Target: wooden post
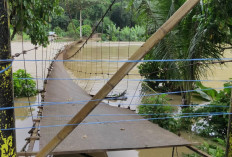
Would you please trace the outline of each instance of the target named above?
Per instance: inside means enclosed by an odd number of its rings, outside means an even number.
[[[124,78],[137,63],[138,62],[127,62],[122,66],[102,88],[92,99],[93,100],[98,100],[96,101],[89,101],[73,118],[69,121],[67,126],[66,126],[49,142],[37,155],[37,157],[44,157],[46,156],[57,147],[59,143],[60,143],[81,123],[90,113],[101,101],[102,99],[106,97],[111,90]],[[164,38],[166,34],[168,34],[179,21],[201,0],[189,0],[182,5],[170,19],[165,22],[162,27],[147,40],[130,58],[129,60],[141,60],[154,46],[158,44],[160,40]]]
[[[13,130],[4,130],[6,129],[15,128],[14,119],[14,109],[10,109],[12,110],[0,110],[0,156],[3,157],[16,157],[15,131]],[[1,70],[0,77],[0,109],[2,108],[9,107],[13,107],[14,105],[13,93],[12,76],[12,67],[11,69],[12,62],[0,61],[0,72]],[[3,60],[7,59],[11,59],[10,35],[9,27],[8,8],[7,0],[0,0],[0,59]]]
[[[226,153],[226,157],[231,157],[232,155],[232,90],[231,88],[231,92],[230,105],[230,109],[229,114],[230,112],[229,117],[228,125],[227,134],[227,142]]]

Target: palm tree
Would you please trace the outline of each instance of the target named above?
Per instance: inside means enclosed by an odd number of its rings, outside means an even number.
[[[224,2],[214,1],[208,0],[194,8],[179,24],[176,28],[167,35],[144,59],[157,59],[161,60],[172,59],[186,59],[209,58],[220,58],[223,54],[224,49],[222,45],[225,44],[230,44],[229,36],[231,36],[231,34],[227,32],[232,28],[231,26],[232,22],[226,22],[232,19],[228,15],[231,10]],[[182,62],[159,62],[161,63],[153,62],[145,63],[141,64],[139,68],[141,74],[150,79],[169,79],[192,80],[199,79],[201,75],[205,75],[204,70],[208,68],[207,64],[196,64],[196,61],[192,61],[188,62],[184,61]],[[141,18],[147,17],[148,33],[153,32],[171,15],[186,1],[184,0],[141,0],[143,1],[133,0],[131,4],[136,6]],[[194,82],[179,82],[175,83],[171,82],[163,82],[163,87],[174,90],[177,89],[183,91],[187,91],[193,89]],[[182,92],[182,103],[186,105],[191,103],[191,93]],[[220,7],[228,8],[224,10],[220,9],[222,13],[217,13]],[[159,84],[150,82],[150,86],[156,86]]]

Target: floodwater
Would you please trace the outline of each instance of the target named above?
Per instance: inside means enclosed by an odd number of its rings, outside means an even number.
[[[207,77],[202,77],[202,79],[214,80],[214,82],[204,82],[203,84],[208,87],[217,88],[222,88],[224,83],[226,82],[220,80],[230,80],[231,77],[232,79],[232,62],[227,62],[229,63],[221,64],[213,64],[209,66],[211,70],[206,71],[206,73]],[[224,58],[232,59],[232,49],[226,49],[224,53]]]
[[[114,43],[110,42],[111,43],[90,42],[83,50],[74,57],[69,60],[82,60],[82,62],[66,62],[65,66],[70,75],[74,78],[86,79],[93,79],[91,80],[76,80],[75,82],[80,86],[88,93],[91,95],[95,95],[101,87],[105,86],[104,85],[123,64],[133,53],[137,50],[142,43],[139,42],[135,43],[122,42],[118,43]],[[107,102],[111,104],[109,105],[117,106],[119,105],[124,108],[128,108],[129,105],[132,110],[136,110],[136,104],[138,104],[140,99],[141,82],[140,81],[142,78],[139,73],[137,68],[133,68],[129,74],[119,83],[109,95],[110,96],[119,95],[124,92],[128,100],[114,101]],[[93,62],[85,62],[85,61],[93,60]],[[133,80],[128,82],[128,79]],[[104,62],[99,62],[102,60]],[[117,62],[119,60],[122,62]]]
[[[83,61],[78,63],[74,62],[66,62],[65,66],[70,75],[74,78],[87,79],[85,78],[98,79],[100,80],[76,80],[75,82],[77,83],[90,94],[94,95],[119,68],[124,62],[113,62],[119,60],[126,60],[139,48],[142,43],[134,43],[122,42],[118,43],[112,42],[107,42],[103,43],[97,42],[89,42],[83,51],[71,59]],[[127,108],[130,106],[131,111],[136,109],[141,100],[140,96],[141,84],[140,79],[142,79],[138,72],[138,68],[136,66],[119,84],[110,94],[110,96],[119,95],[124,92],[127,98],[126,100],[110,101],[105,101],[111,105]],[[15,110],[16,116],[16,128],[25,128],[16,130],[17,140],[17,151],[20,151],[26,142],[25,138],[29,137],[28,133],[29,129],[25,127],[32,127],[32,118],[31,114],[36,118],[37,111],[37,107],[23,107]],[[158,157],[172,156],[172,148],[160,148],[158,149],[135,150],[129,151],[106,152],[109,157],[149,157],[153,156]],[[226,63],[225,65],[221,66],[216,65],[212,66],[213,71],[207,71],[209,81],[210,80],[227,80],[232,77],[230,73],[232,63]],[[44,62],[40,61],[36,63],[33,61],[27,61],[25,64],[27,72],[36,78],[45,78],[47,74],[47,71],[45,67],[49,66],[50,62]],[[63,48],[66,43],[61,42],[59,43],[54,43],[46,48],[39,48],[36,52],[36,60],[48,59],[46,60],[52,59],[59,49]],[[18,53],[22,52],[22,42],[12,42],[12,54]],[[183,152],[186,153],[191,153],[193,152],[184,147],[179,147],[174,150],[174,156],[181,156]],[[15,106],[28,106],[28,98],[15,98]],[[24,62],[15,61],[13,64],[13,71],[20,69],[24,69]],[[25,60],[35,60],[35,50],[25,53]],[[177,95],[171,95],[172,101],[171,99],[170,104],[181,104],[181,98]],[[214,81],[216,82],[207,82],[203,84],[212,87],[222,87],[223,82]],[[39,94],[37,96],[29,98],[32,105],[38,105],[41,99]],[[35,47],[28,42],[24,42],[24,50],[28,50]],[[231,50],[225,50],[225,57],[232,58]],[[38,89],[42,89],[43,79],[38,79]],[[85,60],[102,60],[107,62],[84,62]],[[38,144],[37,142],[34,151],[38,151]],[[22,55],[15,59],[23,59]],[[193,140],[184,136],[186,138],[191,141]],[[130,78],[130,81],[126,80]]]

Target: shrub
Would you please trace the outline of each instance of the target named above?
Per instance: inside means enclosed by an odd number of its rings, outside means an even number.
[[[14,86],[14,96],[16,97],[20,97],[35,96],[37,94],[36,83],[34,80],[30,79],[24,80],[26,79],[22,80],[24,79],[18,79],[21,78],[32,78],[30,74],[26,73],[25,70],[21,69],[17,70],[14,74],[13,72]]]
[[[200,122],[199,120],[196,125],[196,130],[200,135],[204,136],[213,137],[211,136],[218,137],[223,139],[225,138],[227,134],[228,120],[228,115],[224,115],[219,115],[206,117],[202,117]],[[214,99],[213,100],[208,106],[211,106],[212,104],[212,107],[202,107],[196,110],[196,112],[211,113],[225,113],[229,112],[230,101],[231,93],[231,89],[227,87],[231,87],[231,83],[225,83],[224,86],[225,88],[214,94],[214,97],[210,96]],[[218,106],[219,107],[214,107],[214,106]],[[198,128],[202,128],[203,129],[198,129]],[[208,90],[208,94],[210,93]],[[229,107],[224,107],[227,106]]]
[[[75,27],[76,28],[80,26],[79,20],[73,19],[72,18],[72,22]]]
[[[201,145],[196,147],[199,147],[197,148],[205,152],[214,157],[224,157],[225,155],[225,150],[222,150],[224,149],[220,147],[215,145],[209,144],[205,142]],[[195,153],[193,154],[183,154],[183,157],[199,157],[199,155]]]
[[[109,37],[107,39],[111,41],[145,41],[146,37],[145,36],[145,32],[146,32],[144,28],[140,26],[136,26],[131,28],[127,27],[127,26],[120,30],[120,28],[116,26],[116,25],[112,23],[113,24],[109,24],[105,32],[103,31],[106,35],[104,35]],[[102,40],[106,40],[106,38],[102,38]]]
[[[82,36],[87,37],[92,33],[92,29],[90,25],[82,25]],[[77,33],[80,37],[80,28],[79,26],[76,30]]]
[[[111,24],[113,25],[108,25],[108,29],[105,31],[107,31],[108,39],[111,41],[118,41],[118,37],[120,29],[118,26],[117,28],[115,24]]]
[[[134,33],[136,36],[136,40],[134,41],[145,41],[146,37],[145,36],[146,32],[145,28],[137,25],[136,26],[132,28],[133,35]]]
[[[92,29],[90,25],[84,25],[83,24],[82,29],[83,36],[87,37],[88,36],[92,33]]]
[[[75,24],[70,22],[67,28],[67,32],[66,33],[65,32],[66,36],[76,39],[79,37],[79,33],[80,32],[76,31],[76,26],[74,25]]]
[[[108,36],[106,34],[102,34],[101,36],[101,40],[104,41],[109,41]]]
[[[27,41],[32,39],[30,37],[30,36],[25,33],[23,33],[23,40]]]
[[[190,115],[191,116],[195,113],[194,108],[195,107],[189,106],[190,107],[182,108],[181,110],[182,116],[190,116],[186,118],[179,118],[178,121],[178,125],[180,128],[180,130],[189,131],[193,130],[192,129],[192,125],[195,123],[195,119],[193,116],[191,119]]]
[[[92,21],[88,19],[86,19],[83,21],[83,25],[87,25],[91,26],[92,25]]]
[[[120,37],[120,41],[127,41],[131,40],[130,35],[131,37],[131,31],[129,27],[124,27],[121,31]]]
[[[54,32],[59,36],[61,37],[64,36],[64,32],[61,28],[57,26],[57,27],[54,28]]]
[[[103,26],[102,23],[99,27],[98,32],[102,32],[103,30],[103,33],[107,33],[108,27],[109,26],[113,25],[114,24],[110,19],[109,17],[105,17],[104,19]],[[103,27],[103,28],[102,29],[102,27]]]
[[[150,105],[148,104],[167,104],[167,100],[166,95],[159,95],[161,96],[157,96],[147,97],[143,98],[142,103],[147,105],[141,105],[138,107],[139,113],[140,114],[152,114],[150,115],[144,116],[147,118],[160,118],[151,120],[152,122],[157,124],[161,127],[169,130],[175,132],[177,131],[177,121],[173,118],[166,118],[165,120],[165,117],[169,117],[173,116],[166,113],[173,113],[174,109],[174,107],[165,105],[156,105],[158,106]]]

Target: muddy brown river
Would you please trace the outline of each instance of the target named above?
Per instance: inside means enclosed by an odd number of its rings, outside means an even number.
[[[72,78],[79,78],[83,79],[88,78],[100,80],[76,80],[75,82],[77,83],[90,94],[94,95],[119,68],[124,63],[120,62],[82,62],[78,63],[74,62],[66,62],[65,67]],[[83,51],[72,59],[79,60],[103,60],[107,61],[126,60],[139,48],[142,43],[138,42],[134,43],[122,42],[118,43],[114,42],[89,42]],[[140,104],[140,97],[131,98],[134,96],[139,96],[141,88],[141,83],[138,81],[129,81],[125,79],[128,79],[140,80],[141,78],[138,72],[138,68],[136,66],[126,78],[120,82],[118,86],[109,95],[117,95],[125,91],[127,98],[127,100],[107,101],[110,105],[127,108],[129,105],[131,110],[136,110],[136,104]],[[158,149],[134,150],[126,151],[107,152],[107,156],[112,157],[168,157],[172,155],[172,148],[160,148]],[[203,78],[201,79],[218,80],[227,80],[231,77],[232,63],[227,63],[221,66],[217,65],[212,65],[211,70],[207,70],[208,78]],[[28,127],[32,127],[32,119],[31,114],[36,117],[37,111],[36,107],[31,108],[26,108],[15,109],[16,117],[16,128]],[[65,42],[61,42],[57,43],[54,43],[46,48],[39,48],[36,53],[37,60],[48,59],[46,60],[52,59],[57,52],[67,43]],[[26,69],[33,77],[42,78],[46,76],[47,72],[41,69],[49,66],[49,62],[38,61],[36,65],[34,61],[26,61]],[[28,133],[29,129],[16,129],[17,141],[17,151],[20,151],[25,143],[25,138],[30,136]],[[22,42],[12,42],[12,54],[22,52]],[[15,106],[28,106],[28,98],[15,98]],[[184,147],[178,147],[174,154],[175,157],[182,156],[182,153],[191,153],[193,152]],[[204,85],[217,88],[219,87],[223,87],[223,82],[204,82]],[[24,69],[24,62],[15,61],[13,64],[13,71],[20,69]],[[171,95],[172,100],[168,103],[173,104],[181,104],[181,97],[176,95]],[[35,51],[30,51],[25,56],[25,60],[35,60]],[[197,142],[200,140],[194,137],[190,134],[183,134],[183,137],[193,142]],[[32,105],[36,105],[40,100],[40,96],[38,95],[35,97],[30,97],[30,101]],[[25,50],[33,48],[34,46],[28,42],[24,42],[24,48]],[[225,50],[225,57],[232,58],[231,50]],[[41,79],[37,80],[39,89],[41,89],[43,81]],[[34,151],[38,151],[38,143],[37,141]],[[198,100],[192,100],[197,103],[202,103]],[[16,59],[23,59],[22,55]]]

